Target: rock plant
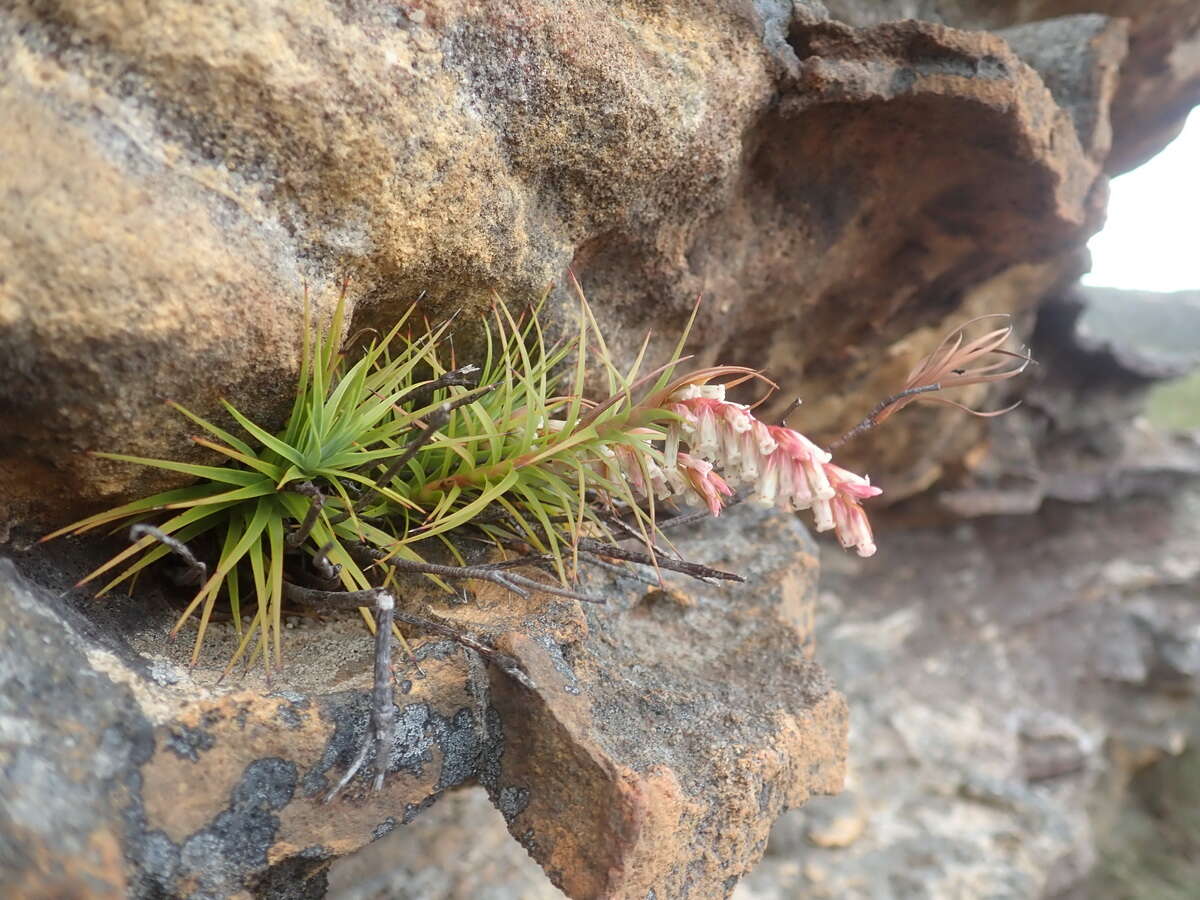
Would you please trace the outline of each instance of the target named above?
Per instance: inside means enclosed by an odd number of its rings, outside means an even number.
[[[479,362],[458,366],[446,324],[419,326],[414,308],[357,354],[344,350],[345,288],[327,328],[314,336],[306,308],[300,375],[291,412],[282,430],[273,434],[224,402],[238,434],[175,404],[204,433],[195,442],[227,459],[221,466],[102,453],[103,458],[172,471],[195,479],[193,484],[145,497],[84,519],[43,538],[128,526],[132,543],[79,582],[101,582],[100,595],[133,581],[148,567],[172,555],[179,564],[170,575],[197,589],[170,634],[196,621],[192,662],[196,662],[217,603],[225,603],[240,639],[228,665],[282,667],[284,607],[358,608],[376,637],[371,737],[330,794],[332,799],[375,751],[375,789],[381,787],[393,735],[392,632],[408,650],[397,622],[445,635],[528,684],[515,660],[437,620],[412,585],[419,577],[448,592],[463,580],[488,580],[520,595],[539,590],[584,602],[604,602],[574,589],[580,563],[608,566],[615,560],[711,579],[743,579],[659,549],[666,532],[744,498],[793,510],[812,509],[817,531],[835,530],[843,546],[869,557],[876,548],[862,502],[882,492],[866,478],[835,465],[829,453],[787,425],[763,423],[750,407],[727,400],[726,391],[750,380],[774,387],[761,373],[741,366],[717,366],[680,375],[686,329],[668,362],[646,370],[646,341],[628,371],[618,369],[582,293],[571,337],[550,345],[543,331],[539,304],[517,314],[498,299],[493,303]],[[1003,379],[1022,371],[1029,358],[1001,349],[1012,329],[1006,326],[965,344],[960,328],[914,371],[902,391],[881,405],[846,437],[865,431],[908,403],[947,387]],[[470,539],[493,547],[489,562],[468,563],[462,549]],[[606,397],[588,399],[585,387],[597,371],[608,385]],[[701,499],[701,513],[678,511],[677,499]],[[970,369],[975,361],[993,353],[1002,358]]]

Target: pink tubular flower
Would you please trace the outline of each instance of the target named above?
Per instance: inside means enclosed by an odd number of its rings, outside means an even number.
[[[617,443],[610,446],[599,445],[598,450],[599,458],[591,464],[596,471],[613,481],[624,480],[635,494],[644,497],[652,494],[661,500],[684,491],[687,486],[684,475],[676,466],[661,467],[647,455],[641,457],[629,446]]]
[[[678,469],[690,485],[706,502],[712,515],[719,516],[723,503],[722,497],[732,496],[733,491],[721,476],[715,472],[712,464],[684,453],[677,453]]]
[[[769,426],[756,419],[747,407],[725,400],[725,385],[694,384],[683,387],[670,396],[663,406],[681,417],[681,422],[668,428],[665,453],[666,471],[683,468],[691,485],[704,497],[714,515],[718,515],[722,496],[731,494],[724,480],[710,470],[702,474],[703,488],[694,478],[696,456],[708,464],[721,464],[726,474],[753,485],[752,500],[791,510],[812,509],[817,531],[835,530],[843,547],[854,547],[862,557],[873,555],[876,549],[868,519],[859,501],[883,493],[866,478],[832,464],[830,454],[798,432],[783,426]],[[685,441],[694,456],[679,452],[680,443]],[[713,488],[712,478],[720,482],[720,489]]]
[[[843,548],[855,547],[860,556],[868,557],[876,552],[871,525],[858,501],[882,494],[881,489],[871,485],[868,479],[829,463],[824,466],[836,493],[831,503],[835,529]]]

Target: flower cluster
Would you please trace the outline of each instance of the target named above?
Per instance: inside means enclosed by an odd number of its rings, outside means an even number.
[[[624,480],[636,495],[644,497],[652,495],[661,500],[684,492],[690,488],[703,499],[714,516],[719,515],[725,497],[732,496],[734,492],[715,470],[712,463],[679,451],[677,440],[671,463],[664,469],[648,456],[640,459],[628,445],[602,446],[598,448],[599,458],[592,466],[607,478]]]
[[[725,400],[725,385],[690,384],[670,395],[663,406],[681,418],[668,429],[664,467],[661,471],[663,485],[674,488],[673,480],[684,478],[705,499],[714,515],[719,513],[722,497],[732,493],[724,479],[713,470],[713,464],[720,465],[726,476],[753,485],[752,500],[792,510],[813,509],[817,531],[835,530],[843,547],[855,547],[860,556],[871,556],[876,550],[869,522],[859,501],[881,494],[867,479],[833,464],[830,455],[800,433],[784,426],[769,426],[754,417],[748,407]],[[679,452],[680,444],[686,442],[690,453]]]

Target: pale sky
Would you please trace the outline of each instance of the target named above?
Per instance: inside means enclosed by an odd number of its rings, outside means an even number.
[[[1160,291],[1200,289],[1200,109],[1192,113],[1182,134],[1145,165],[1112,181],[1106,227],[1089,241],[1093,270],[1083,278],[1085,284]]]

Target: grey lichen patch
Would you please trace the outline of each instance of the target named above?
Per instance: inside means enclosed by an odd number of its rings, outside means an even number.
[[[198,889],[190,895],[197,900],[223,897],[243,888],[247,876],[265,868],[281,821],[275,813],[289,803],[294,795],[298,779],[297,767],[292,762],[273,757],[257,760],[248,765],[242,778],[232,791],[228,808],[216,816],[212,822],[183,841],[180,848],[180,874],[195,880]]]
[[[401,824],[406,825],[411,823],[422,812],[430,808],[442,794],[439,792],[430,795],[418,803],[406,803],[403,815],[401,820]]]
[[[544,634],[537,636],[537,641],[547,650],[556,671],[561,674],[564,680],[563,690],[570,694],[577,695],[582,692],[576,674],[564,655],[563,649],[550,635]]]
[[[496,805],[504,817],[506,822],[510,824],[528,805],[530,797],[530,791],[526,788],[511,786],[507,786],[501,789]]]
[[[134,878],[129,887],[129,896],[136,898],[156,898],[180,896],[180,884],[189,884],[187,895],[194,900],[219,900],[241,891],[268,866],[268,855],[281,825],[277,813],[293,799],[299,775],[294,763],[270,756],[250,763],[230,794],[229,805],[206,825],[176,844],[161,830],[148,828],[142,796],[141,774],[133,773],[126,784],[131,800],[122,813],[126,852]],[[325,860],[329,855],[327,848],[307,848],[300,856],[307,860]]]
[[[194,762],[198,762],[202,752],[209,750],[214,746],[215,740],[210,733],[202,729],[180,724],[171,727],[165,746],[179,757],[188,759]]]
[[[281,860],[252,881],[252,896],[266,900],[323,900],[328,894],[328,865],[326,860],[330,853],[325,847],[305,849],[295,856]],[[323,854],[310,852],[314,850],[323,851]]]
[[[148,828],[142,797],[142,778],[139,772],[132,772],[126,784],[131,800],[121,812],[127,859],[132,876],[128,889],[131,898],[147,898],[168,896],[179,868],[180,858],[179,846],[172,841],[163,830]]]
[[[459,652],[460,648],[458,644],[451,640],[431,640],[423,643],[413,651],[413,658],[418,661],[443,660],[450,658]]]
[[[498,773],[502,739],[499,717],[493,709],[488,709],[485,739],[472,710],[462,707],[450,716],[440,715],[424,702],[395,707],[395,739],[389,756],[387,771],[420,777],[435,760],[435,749],[440,751],[441,765],[435,785],[435,793],[477,778],[484,781]],[[308,798],[329,789],[333,770],[349,765],[367,737],[369,699],[366,694],[355,692],[347,694],[328,695],[320,699],[322,715],[334,721],[334,730],[319,761],[302,777],[301,793]],[[364,774],[374,770],[373,751],[364,765]]]
[[[379,839],[390,833],[395,829],[397,822],[394,817],[389,816],[373,829],[371,839],[374,841]]]
[[[464,783],[477,773],[482,750],[482,744],[474,715],[470,710],[462,709],[451,719],[446,721],[438,738],[438,743],[443,752],[442,768],[437,785],[438,791]]]
[[[302,796],[311,797],[327,791],[332,784],[326,775],[335,765],[348,766],[365,738],[366,724],[369,706],[368,698],[362,692],[342,692],[321,697],[319,701],[320,713],[322,717],[333,722],[334,728],[327,742],[322,756],[302,778],[300,789]]]
[[[298,730],[303,726],[304,722],[302,712],[312,707],[310,701],[302,695],[291,691],[281,691],[274,695],[287,701],[285,705],[278,707],[276,714],[277,718],[289,729]]]

